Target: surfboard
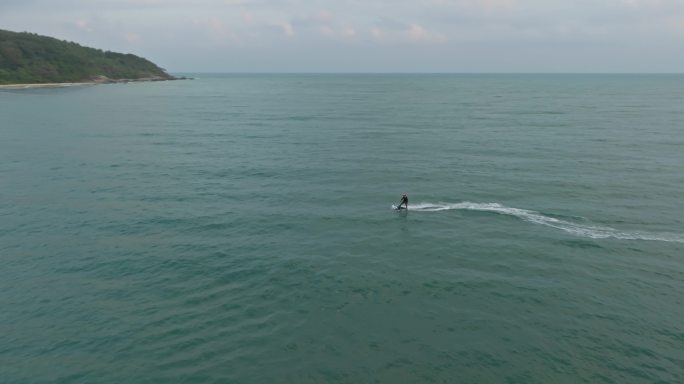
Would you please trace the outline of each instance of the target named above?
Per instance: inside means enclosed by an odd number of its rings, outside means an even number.
[[[394,205],[392,205],[392,208],[395,210],[402,210],[407,208],[405,208],[400,206]]]

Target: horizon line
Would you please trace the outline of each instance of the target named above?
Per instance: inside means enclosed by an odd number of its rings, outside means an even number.
[[[388,72],[374,71],[351,71],[347,72],[343,71],[166,71],[172,74],[220,74],[251,75],[351,75],[684,75],[684,72],[445,72],[436,71],[434,72],[422,72],[418,71],[412,72],[406,71]]]

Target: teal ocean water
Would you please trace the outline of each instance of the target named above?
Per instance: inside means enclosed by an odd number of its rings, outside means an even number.
[[[198,80],[0,92],[0,383],[683,383],[684,371],[684,75],[199,75]],[[409,212],[392,211],[403,192],[409,194]]]

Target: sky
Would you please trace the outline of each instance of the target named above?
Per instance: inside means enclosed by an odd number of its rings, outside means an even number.
[[[143,56],[173,73],[190,72],[391,72],[522,73],[684,73],[684,0],[0,0],[0,29],[35,32],[97,48]]]

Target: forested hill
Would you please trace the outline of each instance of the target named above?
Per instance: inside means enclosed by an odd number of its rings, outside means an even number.
[[[174,79],[161,68],[146,59],[130,54],[123,54],[85,47],[76,43],[64,41],[53,38],[25,32],[19,33],[0,30],[0,84],[48,83],[123,80],[138,80],[142,79],[153,80],[161,80]]]

